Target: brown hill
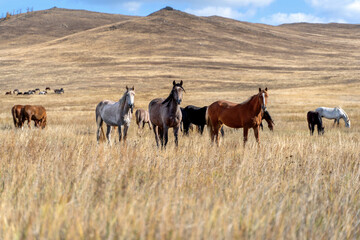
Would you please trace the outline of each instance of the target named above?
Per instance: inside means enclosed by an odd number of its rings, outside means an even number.
[[[24,45],[28,45],[41,43],[72,34],[112,23],[132,19],[135,17],[121,15],[100,13],[87,11],[63,9],[59,8],[51,8],[53,9],[31,12],[12,16],[7,20],[0,20],[0,48],[17,47]]]
[[[96,28],[94,22],[100,25],[100,21],[91,12],[54,9],[48,11],[48,17],[54,16],[61,17],[60,11],[66,12],[64,19],[78,21],[80,15],[88,22],[90,30],[82,31],[78,28],[72,32],[65,30],[57,25],[52,31],[33,30],[39,38],[43,37],[42,43],[14,50],[0,52],[6,60],[0,69],[4,74],[0,78],[0,82],[8,86],[15,86],[26,79],[40,83],[55,83],[76,88],[83,88],[115,86],[120,82],[140,85],[145,88],[153,88],[153,82],[160,84],[175,79],[189,80],[190,86],[196,88],[201,82],[209,91],[220,86],[224,89],[233,90],[239,88],[252,88],[263,85],[279,88],[286,87],[353,82],[360,69],[358,62],[360,53],[354,50],[359,49],[360,44],[357,40],[360,33],[358,25],[320,24],[297,24],[274,26],[242,22],[220,17],[199,17],[179,11],[164,9],[144,17],[135,17],[117,16],[121,20],[109,24],[116,16],[112,16],[102,25]],[[25,44],[24,39],[31,38],[31,33],[20,34],[18,30],[12,39],[14,45],[18,42]],[[42,14],[35,12],[33,18],[38,20],[37,16]],[[8,79],[14,79],[14,84],[9,84]],[[20,23],[16,29],[23,27]],[[3,43],[0,47],[9,46]],[[82,26],[79,22],[74,26]],[[71,21],[66,25],[71,26]]]

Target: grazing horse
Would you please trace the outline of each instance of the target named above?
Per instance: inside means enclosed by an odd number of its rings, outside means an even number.
[[[50,91],[52,89],[50,87],[46,87],[45,89],[46,91]]]
[[[41,91],[40,90],[39,95],[46,95],[47,93],[46,89],[45,91]]]
[[[351,123],[349,118],[345,111],[342,108],[338,107],[332,108],[324,107],[320,107],[315,110],[315,111],[319,113],[321,117],[324,117],[328,119],[334,119],[334,126],[337,121],[337,125],[339,126],[339,121],[341,117],[344,121],[347,128],[350,128]]]
[[[152,129],[150,122],[149,112],[147,110],[141,109],[139,109],[135,111],[136,123],[138,126],[138,128],[142,127],[142,130],[147,122],[148,125],[150,130]]]
[[[173,80],[173,87],[169,95],[166,99],[160,98],[153,99],[149,104],[149,108],[150,120],[153,126],[153,130],[155,134],[155,138],[157,146],[159,146],[159,138],[160,136],[161,146],[165,148],[167,144],[168,140],[168,129],[173,128],[174,135],[175,139],[175,145],[178,146],[178,130],[179,130],[182,118],[182,115],[179,104],[180,106],[182,99],[184,90],[183,86],[183,82],[181,79],[181,83],[177,83]]]
[[[34,120],[35,124],[35,127],[40,127],[43,129],[46,127],[47,117],[46,111],[44,107],[39,105],[38,106],[32,105],[24,105],[22,113],[24,123],[27,120],[28,127],[31,128],[30,124],[31,120]]]
[[[317,125],[318,135],[320,135],[324,134],[324,128],[322,124],[322,119],[319,113],[314,111],[309,111],[307,114],[307,118],[308,126],[310,131],[310,135],[314,135],[313,134],[315,127],[315,125]]]
[[[264,111],[262,116],[262,120],[265,120],[267,122],[268,126],[268,128],[271,130],[269,131],[273,131],[273,125],[275,125],[275,124],[272,119],[271,116],[267,110],[265,111]],[[263,125],[261,121],[260,127],[263,131]]]
[[[24,121],[23,118],[23,105],[14,105],[11,110],[11,111],[13,118],[14,126],[17,128],[22,128],[23,126]]]
[[[122,97],[119,101],[115,102],[108,100],[104,100],[99,103],[96,108],[97,137],[97,142],[99,142],[100,136],[100,130],[102,135],[105,135],[102,126],[103,122],[106,122],[107,127],[106,138],[110,144],[110,140],[111,128],[113,126],[117,126],[119,135],[119,142],[121,142],[122,137],[121,126],[124,125],[123,134],[124,141],[126,141],[127,133],[130,124],[133,111],[134,104],[135,92],[134,87],[130,88],[126,86],[126,90]]]
[[[13,94],[18,93],[20,91],[18,89],[14,89],[13,92]]]
[[[267,87],[264,91],[259,88],[259,93],[251,97],[246,101],[239,104],[223,100],[216,101],[209,106],[207,110],[206,116],[211,135],[211,139],[213,142],[215,138],[219,147],[220,141],[219,132],[223,124],[229,127],[234,128],[244,128],[243,132],[244,140],[244,146],[247,140],[249,128],[253,128],[255,137],[257,142],[260,143],[259,136],[259,126],[261,122],[262,118],[262,112],[266,112],[267,97],[268,99]]]
[[[6,95],[12,95],[12,93],[13,92],[9,91],[4,94]]]
[[[64,89],[62,88],[58,89],[56,89],[55,88],[54,93],[59,94],[64,93]]]

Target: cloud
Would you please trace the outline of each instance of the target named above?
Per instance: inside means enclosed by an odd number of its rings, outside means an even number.
[[[334,18],[344,18],[344,17],[359,21],[360,19],[360,0],[344,0],[338,1],[340,0],[307,0],[313,8],[319,11],[326,13],[330,15]]]
[[[314,16],[309,14],[301,13],[277,13],[272,15],[268,18],[262,18],[261,21],[267,24],[276,25],[287,23],[305,22],[312,23],[326,23],[325,19]]]
[[[215,15],[224,17],[228,18],[239,19],[245,18],[249,16],[251,16],[255,14],[254,10],[247,11],[246,13],[242,13],[229,7],[217,7],[210,6],[200,9],[187,9],[184,11],[198,16],[211,16]]]
[[[129,12],[136,12],[142,5],[142,3],[138,2],[126,2],[121,5]]]

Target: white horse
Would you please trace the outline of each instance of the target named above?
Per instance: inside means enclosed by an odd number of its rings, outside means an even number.
[[[324,107],[320,107],[315,110],[315,111],[319,113],[321,117],[324,117],[328,119],[334,119],[334,126],[337,121],[337,125],[339,125],[339,121],[341,117],[344,121],[347,128],[350,128],[351,123],[349,118],[345,111],[341,108],[340,107],[330,108]]]
[[[123,132],[124,141],[126,140],[128,128],[129,128],[133,111],[135,94],[134,87],[130,88],[126,87],[126,91],[122,97],[118,102],[115,102],[108,100],[101,101],[97,106],[96,109],[97,136],[97,140],[99,143],[100,135],[100,129],[103,136],[104,132],[102,126],[103,121],[107,124],[107,128],[106,137],[109,143],[110,143],[111,126],[118,126],[119,140],[120,142],[122,138],[121,127],[124,124],[124,134]]]

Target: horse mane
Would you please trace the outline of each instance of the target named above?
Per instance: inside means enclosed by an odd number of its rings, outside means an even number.
[[[241,103],[239,104],[245,104],[249,102],[255,97],[259,95],[259,93],[258,93],[254,95],[249,97],[248,99]]]
[[[118,101],[122,109],[124,108],[125,104],[126,95],[128,92],[129,91],[125,91],[125,92],[121,98],[118,100],[120,101]]]
[[[163,104],[167,104],[167,107],[169,105],[171,100],[173,97],[173,89],[175,88],[173,88],[170,93],[168,97],[161,103]]]

